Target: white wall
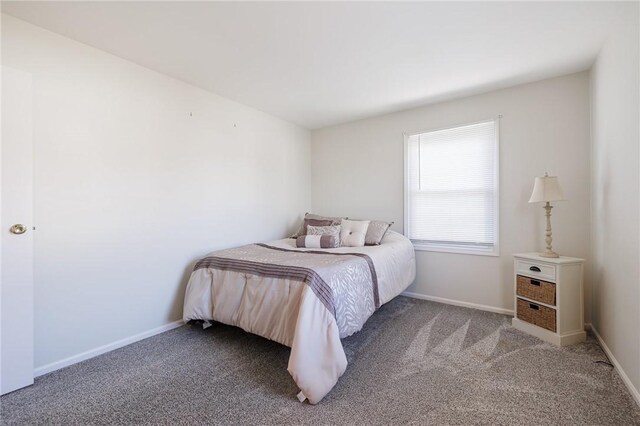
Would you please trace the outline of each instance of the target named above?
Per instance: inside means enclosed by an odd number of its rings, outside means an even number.
[[[590,155],[589,116],[589,77],[587,72],[571,75],[519,86],[466,98],[345,124],[312,132],[312,210],[316,213],[395,221],[394,230],[403,230],[403,133],[431,129],[503,115],[500,126],[500,235],[501,257],[494,257],[417,251],[417,279],[408,291],[429,296],[483,305],[502,310],[513,310],[513,275],[512,253],[543,250],[545,225],[542,205],[527,204],[535,177],[547,172],[558,175],[569,201],[556,203],[553,213],[554,249],[561,254],[588,258],[589,250],[589,159]]]
[[[292,231],[299,216],[310,208],[309,132],[291,124],[5,15],[2,19],[2,64],[32,73],[34,82],[35,250],[35,364],[37,368],[162,325],[181,318],[184,287],[193,261],[212,250],[259,240],[279,238]]]
[[[593,161],[592,176],[593,300],[593,325],[636,389],[636,397],[640,403],[640,234],[640,64],[640,42],[639,7],[637,2],[623,5],[623,15],[615,25],[615,30],[600,52],[591,74],[592,108],[592,155]]]

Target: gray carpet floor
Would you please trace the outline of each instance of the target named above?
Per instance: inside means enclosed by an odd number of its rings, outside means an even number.
[[[381,308],[367,323],[362,331],[343,341],[350,365],[332,392],[318,405],[301,404],[294,398],[298,390],[286,370],[289,348],[219,323],[207,329],[188,325],[38,378],[33,386],[0,398],[2,424],[118,425],[131,424],[162,425],[237,424],[541,424],[640,425],[640,410],[611,366],[594,362],[607,359],[592,337],[585,343],[565,348],[557,348],[510,327],[510,317],[458,307],[400,297]]]

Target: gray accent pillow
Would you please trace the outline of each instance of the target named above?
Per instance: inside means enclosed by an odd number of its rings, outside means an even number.
[[[340,233],[341,229],[341,225],[317,226],[309,224],[307,227],[307,235],[328,235],[334,237],[339,241]]]
[[[317,222],[309,224],[316,226],[321,226],[338,225],[341,223],[342,217],[330,217],[314,214],[309,213],[305,213],[303,224],[300,227],[290,238],[296,238],[302,235],[307,235],[307,227],[309,223],[307,223],[307,219],[311,220],[320,221],[329,221],[332,223],[319,223]]]
[[[374,245],[379,245],[387,231],[392,226],[394,222],[376,221],[371,220],[365,238],[365,245],[369,246]]]

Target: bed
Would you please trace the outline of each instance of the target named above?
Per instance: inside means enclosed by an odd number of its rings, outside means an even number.
[[[368,318],[382,305],[400,294],[415,279],[415,262],[413,246],[407,238],[396,232],[388,231],[379,246],[343,247],[328,249],[297,248],[294,238],[250,245],[214,252],[196,263],[186,289],[183,320],[211,320],[239,327],[247,331],[278,342],[291,348],[288,370],[301,391],[299,398],[315,405],[332,389],[346,369],[348,363],[340,340],[360,330]]]

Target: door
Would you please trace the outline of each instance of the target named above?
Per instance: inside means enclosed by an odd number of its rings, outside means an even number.
[[[33,162],[32,131],[32,79],[30,74],[2,66],[1,119],[2,135],[0,155],[1,166],[0,207],[1,244],[0,249],[0,321],[0,389],[2,395],[33,383],[34,364],[33,359],[33,236],[32,206]]]

